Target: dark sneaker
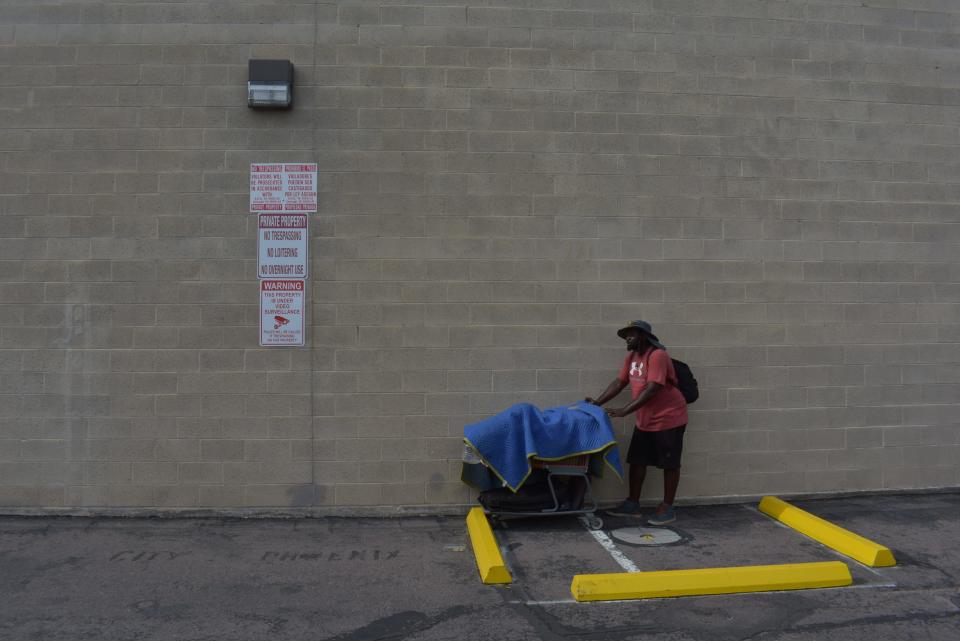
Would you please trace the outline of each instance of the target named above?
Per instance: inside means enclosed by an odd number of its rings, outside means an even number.
[[[647,519],[646,523],[651,526],[663,526],[673,522],[676,520],[676,512],[673,506],[669,506],[661,513],[659,511]]]
[[[608,511],[609,514],[618,516],[641,517],[641,508],[638,502],[626,499],[619,505]]]

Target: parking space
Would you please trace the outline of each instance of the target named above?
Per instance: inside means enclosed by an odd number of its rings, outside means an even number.
[[[649,541],[638,542],[633,532],[657,532],[652,528],[641,528],[642,521],[628,517],[604,516],[603,532],[597,537],[574,517],[562,517],[505,521],[495,531],[517,583],[523,583],[531,602],[572,600],[569,581],[576,574],[617,573],[627,571],[651,571],[835,561],[844,557],[771,519],[749,505],[688,507],[678,511],[682,517],[673,525],[659,530],[675,534],[676,542],[659,545]],[[878,570],[850,561],[849,566],[856,586],[891,586],[895,581]]]
[[[605,516],[604,531],[619,551],[640,571],[843,560],[850,568],[854,585],[841,588],[595,603],[574,603],[569,591],[569,578],[578,573],[623,572],[621,565],[574,518],[515,522],[497,531],[516,576],[515,595],[518,601],[540,612],[540,620],[548,623],[558,639],[586,630],[609,639],[763,639],[812,640],[836,635],[855,640],[960,638],[960,594],[958,588],[960,557],[955,543],[960,540],[960,495],[938,494],[799,501],[795,505],[894,549],[899,565],[887,568],[870,568],[845,557],[760,513],[753,504],[687,507],[680,512],[681,518],[669,528],[681,535],[676,543],[659,546],[631,544],[615,537],[619,528],[637,528],[635,519]]]

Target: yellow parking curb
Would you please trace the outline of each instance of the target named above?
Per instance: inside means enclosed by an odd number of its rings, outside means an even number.
[[[811,538],[870,567],[887,567],[896,565],[895,559],[890,549],[811,514],[773,496],[766,496],[760,502],[759,507],[760,511]]]
[[[810,563],[737,567],[608,574],[576,575],[571,583],[571,592],[577,601],[597,601],[672,597],[835,587],[851,585],[852,579],[849,569],[845,563],[838,561]]]
[[[512,576],[506,567],[489,523],[482,508],[476,507],[470,510],[466,519],[467,528],[483,584],[500,584],[512,582]]]

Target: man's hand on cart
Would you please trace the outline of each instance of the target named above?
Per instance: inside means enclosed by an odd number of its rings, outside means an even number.
[[[605,410],[608,416],[618,418],[626,416],[629,412],[625,411],[627,408],[606,408]]]

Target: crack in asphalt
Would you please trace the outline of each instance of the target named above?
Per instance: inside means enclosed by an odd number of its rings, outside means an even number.
[[[904,622],[916,622],[916,617],[909,614],[902,615],[883,615],[864,617],[841,622],[826,622],[813,624],[797,625],[787,628],[763,630],[743,639],[743,641],[761,641],[767,634],[772,634],[779,638],[786,633],[794,632],[798,633],[835,631],[847,628],[881,624],[894,624]],[[942,613],[929,613],[924,616],[923,623],[944,619],[957,618],[960,622],[960,612],[944,612]]]
[[[422,612],[412,611],[406,611],[383,617],[357,629],[328,638],[323,641],[400,641],[408,637],[412,634],[427,630],[443,622],[471,613],[477,609],[463,606],[456,606],[446,609],[433,616],[428,616]]]

